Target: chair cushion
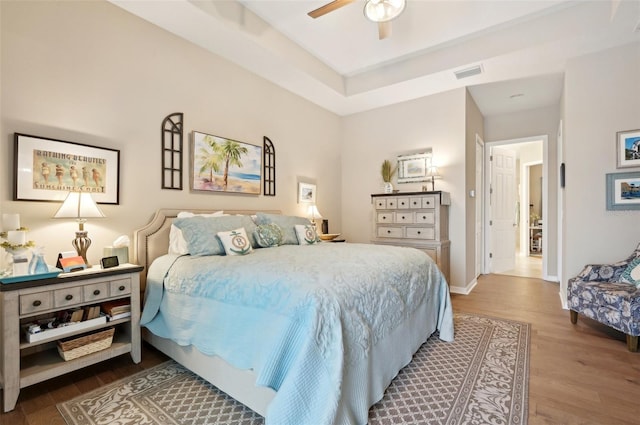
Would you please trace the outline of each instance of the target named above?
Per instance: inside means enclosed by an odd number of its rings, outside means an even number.
[[[617,282],[586,281],[576,278],[568,280],[568,304],[570,309],[627,334],[634,336],[640,336],[640,288],[628,283]]]

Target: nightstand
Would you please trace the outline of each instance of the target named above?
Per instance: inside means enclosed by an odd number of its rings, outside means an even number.
[[[124,264],[113,268],[103,269],[96,267],[76,272],[60,274],[59,277],[0,285],[0,373],[4,396],[3,410],[7,412],[14,409],[19,395],[20,389],[129,352],[135,364],[141,362],[140,315],[140,273],[142,266]],[[21,326],[36,319],[41,319],[67,309],[99,304],[105,301],[128,298],[131,305],[131,316],[121,319],[86,327],[28,343]],[[111,347],[67,361],[63,360],[57,350],[57,340],[111,327],[116,328]]]

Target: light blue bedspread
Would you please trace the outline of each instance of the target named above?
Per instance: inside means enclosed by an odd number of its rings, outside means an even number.
[[[351,367],[357,370],[377,344],[383,344],[386,336],[401,328],[418,308],[426,303],[433,320],[416,330],[422,343],[437,327],[441,340],[453,341],[453,318],[447,283],[431,259],[424,253],[414,249],[380,245],[323,243],[312,246],[286,246],[258,249],[248,256],[161,257],[154,262],[148,271],[146,300],[141,323],[158,336],[171,339],[181,345],[192,345],[205,354],[217,355],[240,369],[254,369],[258,384],[278,391],[267,411],[266,425],[332,425],[347,419],[361,425],[367,422],[366,413],[372,402],[342,392]],[[393,377],[398,370],[385,371]]]

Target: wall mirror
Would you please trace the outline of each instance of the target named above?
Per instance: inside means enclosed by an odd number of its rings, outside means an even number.
[[[398,166],[397,182],[401,183],[420,182],[429,181],[428,172],[432,165],[432,148],[427,148],[420,153],[397,156]]]

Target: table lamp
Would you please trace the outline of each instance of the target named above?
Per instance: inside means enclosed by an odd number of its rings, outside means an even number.
[[[322,217],[320,213],[315,204],[312,204],[308,207],[307,214],[314,227],[315,229],[316,227],[316,219],[322,219]]]
[[[84,230],[84,224],[88,218],[105,218],[104,214],[97,206],[90,193],[84,192],[69,192],[65,200],[54,216],[54,218],[75,218],[79,225],[79,229],[76,233],[76,238],[71,242],[77,252],[83,259],[88,268],[90,265],[86,256],[87,251],[91,244],[91,240],[88,236],[88,232]]]

